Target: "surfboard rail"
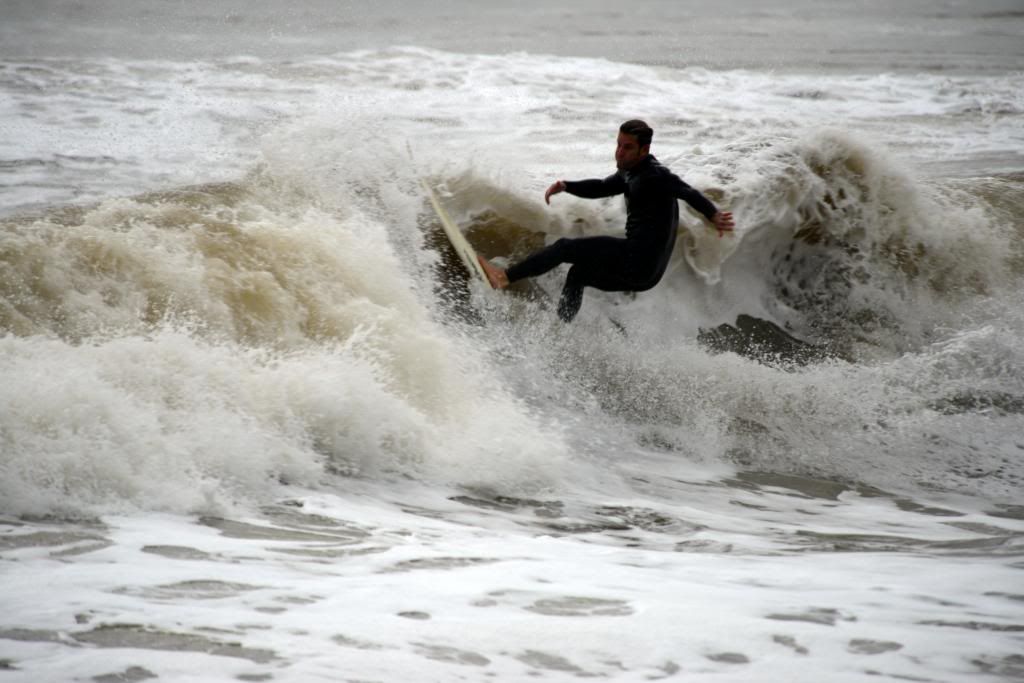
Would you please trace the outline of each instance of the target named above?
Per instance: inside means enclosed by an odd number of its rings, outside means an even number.
[[[450,243],[471,276],[476,278],[490,287],[490,284],[485,272],[478,261],[477,254],[443,206],[435,190],[425,179],[421,179],[421,183]]]

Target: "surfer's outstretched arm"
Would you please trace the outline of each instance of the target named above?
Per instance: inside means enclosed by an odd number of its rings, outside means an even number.
[[[718,210],[716,206],[700,192],[673,174],[670,177],[676,197],[685,201],[692,207],[704,215],[715,227],[721,237],[724,232],[730,232],[734,230],[735,225],[732,213]]]
[[[549,204],[552,195],[564,192],[583,198],[596,199],[622,194],[626,188],[625,180],[621,174],[617,173],[603,179],[594,179],[575,181],[557,180],[546,189],[544,196],[545,202]]]
[[[478,254],[477,258],[490,284],[493,289],[503,289],[509,287],[509,280],[505,270],[493,264],[489,261]]]

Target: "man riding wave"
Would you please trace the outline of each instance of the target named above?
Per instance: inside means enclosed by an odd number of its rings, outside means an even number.
[[[720,211],[701,193],[687,184],[649,153],[654,132],[643,120],[629,120],[619,128],[615,156],[618,172],[606,178],[575,181],[556,180],[545,192],[545,201],[549,204],[552,195],[565,192],[579,197],[593,199],[623,194],[626,202],[627,216],[624,238],[605,236],[560,239],[506,269],[501,268],[478,256],[492,288],[501,289],[516,281],[541,275],[563,263],[571,264],[558,305],[558,316],[567,323],[573,319],[581,307],[584,288],[589,286],[605,291],[645,291],[655,286],[663,277],[676,240],[679,216],[677,199],[682,199],[708,219],[720,233],[735,229],[731,212]]]

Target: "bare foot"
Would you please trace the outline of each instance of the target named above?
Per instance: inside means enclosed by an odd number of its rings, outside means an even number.
[[[477,255],[478,260],[485,273],[490,284],[495,289],[503,289],[509,286],[509,282],[505,270],[494,265],[481,256]]]

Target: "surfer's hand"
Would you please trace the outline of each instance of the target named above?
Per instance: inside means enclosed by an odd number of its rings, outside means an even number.
[[[550,205],[550,197],[555,194],[565,191],[566,188],[564,180],[557,180],[547,189],[544,196],[546,204]]]
[[[735,226],[732,213],[728,212],[718,211],[713,217],[712,221],[720,237],[722,236],[724,232],[732,232]]]

